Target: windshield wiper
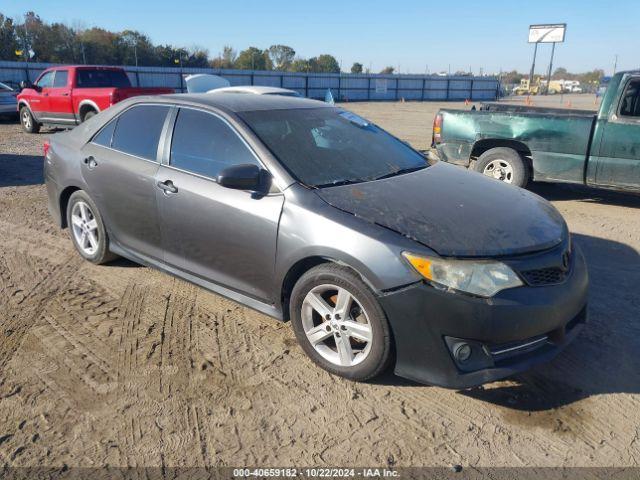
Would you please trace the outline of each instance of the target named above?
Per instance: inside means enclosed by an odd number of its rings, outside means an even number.
[[[407,168],[398,170],[381,176],[374,179],[375,180],[379,180],[392,177],[397,175],[409,173],[421,170],[427,167],[427,165],[423,165],[423,166]]]
[[[339,186],[354,184],[361,183],[367,180],[359,179],[347,179],[345,180],[340,180],[330,183],[315,185],[315,188],[323,188]]]

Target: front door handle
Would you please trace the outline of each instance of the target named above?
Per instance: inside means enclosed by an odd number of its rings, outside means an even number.
[[[174,194],[178,193],[178,188],[175,186],[171,180],[167,180],[163,182],[158,180],[157,184],[157,187],[164,191],[165,195]]]
[[[89,156],[85,158],[84,157],[83,163],[90,169],[91,169],[95,168],[98,164],[93,156]]]

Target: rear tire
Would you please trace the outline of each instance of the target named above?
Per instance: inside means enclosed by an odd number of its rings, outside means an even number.
[[[86,112],[82,118],[82,122],[84,122],[91,118],[97,114],[97,112],[93,110],[89,110],[87,113]]]
[[[523,188],[527,185],[530,176],[527,166],[519,153],[515,149],[504,147],[498,147],[485,151],[472,166],[475,170],[489,177]]]
[[[87,193],[80,189],[72,194],[68,201],[67,212],[67,223],[70,235],[74,245],[79,254],[87,260],[95,264],[103,264],[113,260],[118,256],[109,251],[109,239],[101,216],[96,205]]]
[[[26,106],[22,106],[19,112],[20,122],[25,132],[34,134],[39,132],[41,126],[35,119],[30,109]]]
[[[349,268],[330,263],[320,265],[311,269],[300,278],[293,289],[290,302],[290,314],[292,326],[297,339],[305,353],[318,365],[329,372],[356,381],[366,381],[382,373],[388,366],[391,359],[392,343],[390,329],[384,312],[374,294],[358,275]]]

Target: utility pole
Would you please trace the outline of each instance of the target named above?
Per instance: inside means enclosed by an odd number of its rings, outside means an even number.
[[[26,80],[28,84],[30,83],[29,72],[29,62],[28,62],[30,55],[30,51],[31,49],[28,43],[28,37],[27,20],[27,16],[25,13],[24,30],[25,30],[24,47],[25,68],[26,76]]]
[[[617,68],[618,58],[618,54],[615,54],[614,58],[614,62],[613,73],[615,75]]]
[[[556,43],[554,41],[552,44],[552,51],[548,70],[547,81],[546,94],[548,94],[550,87],[551,78],[552,72],[552,68],[554,56],[555,48]]]
[[[138,67],[138,63],[137,46],[137,39],[136,42],[134,45],[134,52],[135,62],[135,66]]]
[[[538,42],[535,43],[534,51],[533,60],[530,72],[529,81],[529,88],[531,88],[533,84],[533,80],[535,68],[536,56],[537,56]]]

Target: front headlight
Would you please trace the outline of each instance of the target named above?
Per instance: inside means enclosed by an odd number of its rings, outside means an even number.
[[[523,285],[523,283],[513,270],[504,263],[496,261],[489,261],[459,260],[422,256],[403,251],[403,257],[410,263],[412,267],[434,286],[448,288],[483,297],[490,297],[502,290]]]

